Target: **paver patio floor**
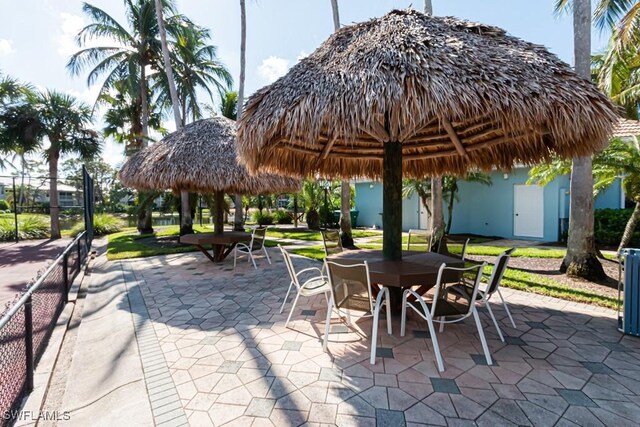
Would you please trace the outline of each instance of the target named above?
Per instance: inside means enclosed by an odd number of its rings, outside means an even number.
[[[301,298],[288,328],[283,327],[291,302],[282,314],[278,313],[290,279],[279,254],[272,250],[273,266],[260,259],[256,271],[244,261],[234,270],[231,261],[216,266],[197,253],[122,261],[122,268],[129,276],[127,288],[140,288],[154,333],[137,336],[154,416],[184,411],[191,425],[277,425],[325,424],[350,425],[541,425],[638,425],[640,418],[640,339],[624,336],[616,330],[615,312],[526,293],[503,289],[518,327],[513,329],[500,306],[493,305],[508,343],[501,343],[484,309],[480,312],[495,364],[487,367],[473,321],[448,326],[438,337],[445,361],[446,372],[439,374],[425,323],[410,319],[406,337],[399,337],[399,319],[393,318],[393,336],[387,335],[384,318],[380,322],[377,363],[369,365],[371,320],[355,319],[352,329],[334,316],[328,354],[320,346],[327,306],[323,296]],[[296,269],[320,264],[296,257]],[[147,346],[157,339],[161,350],[145,355]],[[163,380],[161,371],[167,367],[173,382]]]

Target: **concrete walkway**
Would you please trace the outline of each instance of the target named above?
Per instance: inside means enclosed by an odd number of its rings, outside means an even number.
[[[108,263],[104,255],[98,257],[93,266],[79,328],[72,352],[71,363],[64,371],[66,383],[62,389],[63,396],[49,396],[48,400],[57,401],[60,406],[53,409],[50,401],[44,408],[68,414],[68,420],[59,420],[57,424],[67,426],[104,426],[127,425],[143,426],[166,425],[187,425],[186,420],[153,329],[150,324],[148,314],[134,277],[122,269],[121,263]]]

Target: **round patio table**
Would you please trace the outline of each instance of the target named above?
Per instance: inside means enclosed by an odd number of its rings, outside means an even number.
[[[421,296],[436,285],[439,268],[445,262],[447,266],[460,268],[466,266],[461,259],[432,252],[402,251],[402,261],[385,261],[382,250],[355,250],[353,251],[344,251],[327,258],[331,260],[338,260],[343,259],[367,261],[371,283],[375,288],[375,293],[382,286],[388,287],[390,293],[392,314],[400,315],[402,304],[402,294],[405,289],[418,286],[417,293]],[[456,272],[446,272],[443,276],[443,283],[457,282],[460,277]]]

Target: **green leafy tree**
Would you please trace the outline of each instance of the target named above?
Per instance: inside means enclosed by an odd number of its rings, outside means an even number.
[[[84,159],[90,159],[101,151],[99,134],[91,128],[92,111],[90,107],[78,101],[72,96],[53,91],[48,91],[41,93],[35,93],[28,95],[24,103],[15,107],[23,111],[30,119],[26,121],[20,117],[14,122],[10,121],[16,116],[11,115],[14,109],[4,110],[0,122],[5,124],[4,128],[12,129],[9,136],[17,146],[27,140],[34,144],[41,145],[44,139],[48,139],[49,145],[44,151],[44,156],[49,168],[49,198],[51,218],[51,238],[60,238],[59,209],[59,197],[57,188],[58,174],[58,165],[61,155],[77,155]]]
[[[626,197],[635,202],[634,210],[628,221],[618,249],[619,251],[628,245],[640,219],[640,143],[637,137],[628,140],[613,139],[605,150],[593,157],[594,197],[602,191],[610,186],[618,179],[622,179],[622,184]],[[529,183],[536,183],[544,186],[559,177],[565,176],[570,169],[570,161],[555,159],[549,163],[536,166],[530,170],[530,176]]]
[[[211,37],[209,30],[195,24],[181,16],[173,17],[173,21],[182,20],[182,25],[168,21],[169,25],[173,24],[177,29],[170,54],[177,94],[183,125],[190,120],[194,121],[203,117],[203,111],[200,105],[198,94],[206,94],[211,102],[218,97],[222,97],[231,85],[233,80],[229,72],[217,56],[217,47],[206,43]],[[161,73],[154,87],[154,92],[158,93],[158,104],[170,110],[170,96],[166,73]]]

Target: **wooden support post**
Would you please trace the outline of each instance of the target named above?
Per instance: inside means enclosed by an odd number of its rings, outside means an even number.
[[[223,234],[224,205],[224,192],[220,191],[216,191],[214,194],[215,202],[215,228],[214,230],[216,234]]]
[[[385,260],[401,260],[402,254],[402,144],[399,142],[385,142],[384,147],[383,170],[383,252]]]

